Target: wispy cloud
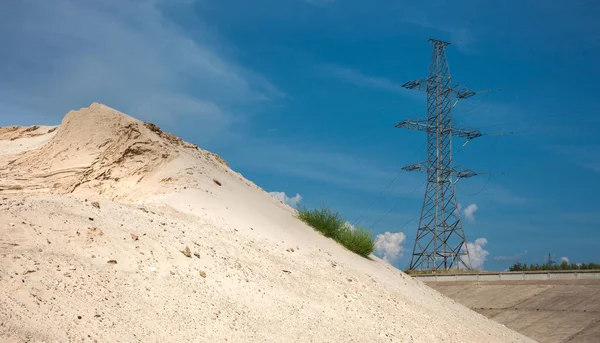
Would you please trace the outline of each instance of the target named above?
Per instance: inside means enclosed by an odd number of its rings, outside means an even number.
[[[564,256],[562,257],[561,258],[561,263],[565,262],[568,263],[569,263],[569,258]]]
[[[402,245],[405,241],[406,237],[403,232],[392,233],[390,232],[385,232],[384,234],[380,234],[376,236],[374,244],[376,249],[375,253],[381,256],[385,260],[391,263],[395,262],[403,256],[403,252],[404,248]]]
[[[409,96],[414,93],[402,87],[402,85],[382,76],[373,76],[367,75],[358,70],[341,66],[336,64],[322,64],[317,67],[318,71],[328,76],[336,78],[348,83],[356,86],[389,92],[401,94]]]
[[[516,261],[527,254],[528,252],[526,249],[525,251],[511,255],[500,256],[496,256],[493,258],[494,260],[503,261]]]
[[[577,146],[569,145],[553,145],[548,147],[548,148],[562,157],[567,159],[577,164],[582,167],[593,171],[600,174],[600,146],[588,145],[581,145]]]
[[[521,205],[529,203],[531,200],[518,194],[510,189],[500,185],[494,184],[488,184],[480,193],[482,197],[484,196],[490,200],[496,203],[513,206],[521,204]]]
[[[163,0],[146,1],[110,0],[100,2],[59,0],[51,1],[34,0],[14,2],[5,5],[0,16],[0,38],[4,44],[0,67],[0,99],[7,116],[2,120],[17,119],[23,113],[43,113],[47,121],[57,122],[68,110],[86,106],[96,100],[145,120],[154,120],[164,123],[182,116],[201,118],[206,129],[199,128],[205,136],[216,135],[236,119],[236,107],[279,97],[283,94],[263,77],[244,68],[221,52],[219,47],[228,44],[208,27],[204,27],[200,34],[190,37],[165,15],[161,8]],[[185,2],[177,2],[181,6],[190,6]]]
[[[329,151],[317,146],[310,146],[305,143],[300,147],[280,144],[272,144],[255,140],[251,142],[246,141],[243,146],[239,146],[244,150],[233,152],[234,158],[240,165],[244,165],[245,169],[257,172],[264,172],[290,176],[302,179],[314,181],[349,189],[372,192],[380,192],[399,172],[400,164],[395,171],[388,165],[383,165],[379,162],[363,157],[337,151]],[[410,194],[416,186],[422,183],[422,176],[406,172],[405,176],[398,178],[390,191],[391,194],[402,195]],[[416,197],[422,197],[422,194],[412,193]]]
[[[453,27],[446,25],[444,25],[431,21],[425,12],[415,9],[405,10],[406,15],[400,18],[403,22],[424,28],[443,32],[447,34],[451,43],[464,53],[472,53],[476,52],[472,45],[477,41],[472,31],[465,27]]]
[[[270,195],[284,203],[288,204],[289,206],[296,207],[299,203],[301,201],[302,197],[300,194],[296,193],[296,195],[292,197],[288,196],[285,192],[269,192]]]
[[[558,214],[556,219],[565,223],[569,225],[584,226],[592,227],[596,226],[600,226],[600,213],[596,212],[567,211]]]

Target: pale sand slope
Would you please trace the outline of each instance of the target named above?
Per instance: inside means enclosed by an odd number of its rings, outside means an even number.
[[[0,321],[0,342],[64,342],[68,341],[133,342],[532,342],[528,339],[447,298],[375,257],[366,259],[351,253],[294,218],[295,212],[234,171],[217,156],[100,104],[93,104],[88,108],[68,113],[57,130],[37,128],[0,129]],[[190,258],[180,251],[190,247]]]

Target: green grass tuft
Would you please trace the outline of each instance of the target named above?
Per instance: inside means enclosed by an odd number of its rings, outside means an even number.
[[[298,209],[298,218],[322,233],[327,237],[336,238],[339,230],[345,226],[345,220],[337,213],[332,212],[329,208],[323,206],[321,209],[308,210],[304,207]]]
[[[344,246],[350,250],[362,256],[366,257],[373,252],[375,248],[371,232],[366,230],[362,227],[358,227],[353,231],[346,227],[339,232],[337,241]]]
[[[362,256],[366,257],[373,252],[375,248],[371,232],[361,227],[351,230],[346,224],[346,220],[336,212],[331,211],[328,207],[322,206],[322,208],[309,210],[304,207],[298,208],[298,218],[326,236],[332,238],[350,250]]]

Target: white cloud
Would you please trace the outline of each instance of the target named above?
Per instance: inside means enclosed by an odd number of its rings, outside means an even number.
[[[459,203],[457,203],[457,206],[454,211],[454,214],[460,216],[461,211],[462,209],[462,205]]]
[[[402,245],[405,241],[406,237],[404,233],[400,232],[394,233],[386,232],[383,234],[377,234],[374,244],[375,244],[375,252],[380,255],[381,255],[383,259],[389,262],[393,262],[396,261],[403,256],[403,252],[404,248]]]
[[[2,121],[23,120],[22,113],[41,113],[45,118],[45,123],[57,123],[68,110],[87,106],[96,100],[141,119],[166,124],[174,123],[183,116],[198,118],[202,123],[196,136],[201,140],[219,136],[228,125],[237,120],[236,108],[278,97],[282,94],[261,76],[243,68],[225,54],[227,43],[198,18],[196,22],[201,28],[191,36],[163,12],[162,6],[191,6],[183,0],[175,3],[162,0],[143,1],[125,0],[87,1],[56,0],[51,2],[40,0],[10,2],[4,6],[0,15],[0,38],[3,43],[3,53],[0,59],[0,98]]]
[[[475,222],[475,213],[478,209],[477,205],[475,204],[470,204],[465,208],[463,212],[468,222],[473,223]]]
[[[528,251],[526,250],[524,251],[513,255],[501,256],[496,256],[495,255],[494,260],[505,261],[515,261],[522,257],[526,255]]]
[[[287,196],[285,192],[269,192],[270,195],[279,200],[289,205],[289,206],[296,207],[301,200],[302,199],[301,195],[297,193],[295,196],[291,197]]]
[[[561,257],[561,263],[564,262],[569,263],[569,258],[567,257]]]
[[[472,243],[467,241],[467,247],[469,255],[470,265],[471,269],[482,269],[485,261],[489,253],[484,247],[488,243],[486,238],[478,238]],[[469,266],[466,256],[465,257],[461,257],[462,261]]]
[[[349,228],[351,232],[352,231],[355,231],[356,229],[356,227],[349,222],[347,220],[345,223],[345,226]]]

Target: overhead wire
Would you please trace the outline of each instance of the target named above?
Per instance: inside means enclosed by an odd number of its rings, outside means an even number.
[[[394,177],[387,185],[379,194],[369,205],[369,206],[365,208],[362,212],[357,218],[353,220],[352,224],[356,226],[357,223],[364,215],[379,199],[390,187],[396,180],[400,175],[402,172],[401,168],[400,170]]]
[[[387,191],[391,187],[398,177],[402,174],[403,170],[401,168],[396,175],[394,177],[369,205],[368,207],[364,209],[358,217],[351,222],[355,226],[361,218],[362,219],[365,214]],[[421,150],[424,147],[425,143],[422,143],[416,151],[408,158],[411,159],[417,155]]]
[[[528,173],[538,173],[551,170],[559,171],[566,167],[561,168],[561,167],[550,168],[546,167],[537,168],[519,169],[506,171],[488,172],[478,172],[477,175],[489,175],[481,189],[474,193],[465,195],[470,196],[475,196],[483,192],[488,185],[490,181],[492,176],[496,175],[497,176],[501,176],[513,174]]]
[[[426,180],[420,184],[408,194],[399,201],[387,212],[378,219],[371,225],[369,226],[371,229],[375,227],[388,215],[394,210],[403,202],[411,196],[426,183]]]
[[[465,110],[460,111],[459,113],[461,114],[465,114],[469,113],[482,106],[486,101],[490,93],[485,93],[482,99],[480,100],[479,100],[478,104],[477,104],[472,107]]]
[[[490,173],[488,173],[488,178],[481,189],[478,191],[472,194],[469,194],[469,196],[474,196],[480,194],[487,186],[491,178],[492,174]],[[484,173],[478,173],[481,175]]]
[[[579,77],[590,77],[590,73],[579,75],[567,75],[560,77],[551,77],[539,80],[533,81],[510,84],[505,86],[475,91],[476,94],[483,93],[485,97],[476,105],[464,111],[458,113],[464,114],[469,113],[482,106],[487,100],[488,95],[494,92],[528,87],[534,85],[542,83],[548,83],[558,81],[562,81]],[[541,115],[518,120],[512,120],[489,125],[479,126],[479,128],[484,128],[498,126],[507,123],[516,123],[525,122],[539,118],[545,118],[572,114],[600,110],[600,106],[595,108],[572,111],[562,112],[546,115]]]
[[[484,93],[484,98],[476,105],[462,112],[463,113],[469,113],[482,106],[487,99],[489,93],[493,92],[520,88],[551,81],[559,80],[565,78],[552,78],[550,79],[520,83],[489,89],[477,91],[476,93]],[[542,115],[530,117],[520,120],[514,120],[487,125],[479,126],[479,128],[487,128],[499,126],[508,123],[516,123],[525,122],[541,118],[545,118],[563,116],[571,114],[588,112],[600,110],[600,106],[595,108]],[[396,180],[402,172],[401,169],[388,184],[360,215],[354,221],[355,225],[373,205],[380,199]],[[377,225],[390,213],[418,189],[422,187],[425,182],[423,182],[408,195],[403,198],[386,213],[374,222],[371,226],[372,229]],[[480,190],[470,195],[471,196],[477,195],[484,191],[491,179],[492,173],[487,172],[483,173],[477,173],[481,175],[488,174],[488,178]],[[486,134],[486,136],[507,135],[513,135],[514,131],[508,132],[497,132]],[[454,155],[462,152],[471,140],[467,140]],[[515,173],[514,172],[501,172],[496,174],[505,175],[509,173]],[[404,226],[415,219],[411,218]],[[489,150],[495,147],[494,144]],[[574,76],[568,76],[567,78],[571,78]]]
[[[591,107],[593,108],[575,110],[573,111],[566,111],[548,114],[542,115],[538,115],[518,120],[513,120],[501,122],[496,123],[487,125],[479,126],[479,128],[486,128],[499,126],[505,124],[510,124],[526,122],[533,120],[536,120],[542,118],[547,118],[563,116],[574,114],[590,112],[599,111],[600,107]]]
[[[418,217],[419,217],[420,213],[421,212],[415,212],[417,213],[407,221],[400,226],[399,226],[397,230],[399,231],[401,230],[413,221]]]
[[[571,80],[580,77],[589,77],[591,76],[596,77],[599,75],[589,74],[591,73],[579,74],[581,75],[573,74],[557,77],[550,77],[532,81],[509,84],[504,86],[487,89],[480,90],[474,92],[479,93],[487,93],[512,89],[526,88],[530,86],[545,83],[549,83],[559,81]]]

